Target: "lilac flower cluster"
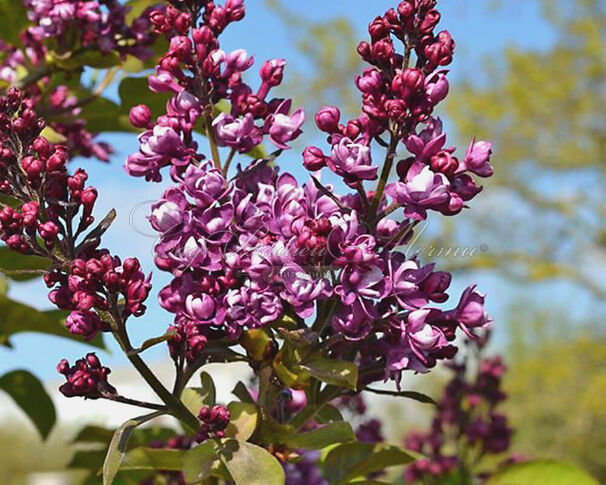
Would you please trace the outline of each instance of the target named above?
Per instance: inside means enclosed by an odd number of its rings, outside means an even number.
[[[147,10],[130,22],[126,19],[130,8],[115,0],[104,1],[56,0],[22,0],[30,18],[35,25],[27,28],[20,35],[20,45],[11,45],[0,41],[0,51],[3,55],[0,64],[0,80],[13,84],[19,82],[32,102],[41,110],[55,117],[47,123],[58,135],[63,136],[70,152],[107,161],[113,150],[107,143],[96,141],[95,136],[87,127],[85,119],[81,116],[83,107],[96,97],[80,93],[53,80],[53,74],[62,70],[68,71],[80,69],[79,62],[100,52],[102,56],[118,55],[123,59],[130,55],[142,60],[148,60],[153,54],[152,45],[156,37],[152,32]],[[74,57],[72,64],[64,59],[67,54]],[[22,80],[20,74],[25,71],[29,74]],[[62,58],[60,62],[55,62],[57,56]]]
[[[49,267],[44,276],[44,281],[51,290],[48,297],[58,308],[71,311],[66,320],[67,331],[88,341],[103,331],[114,331],[109,320],[122,327],[130,316],[140,317],[145,311],[144,303],[151,288],[150,279],[144,275],[137,258],[120,259],[99,247],[101,234],[108,228],[101,225],[89,231],[94,222],[93,211],[97,198],[96,188],[86,186],[88,175],[82,168],[68,174],[67,165],[69,153],[66,147],[53,145],[40,134],[45,124],[32,107],[34,102],[12,87],[5,96],[0,96],[0,193],[21,202],[17,208],[3,206],[0,212],[0,237],[10,249],[24,254],[40,256],[48,259]],[[111,394],[112,389],[105,380],[109,370],[101,366],[96,356],[91,354],[71,367],[63,360],[58,368],[66,377],[68,383],[60,388],[67,397],[79,395],[99,398],[101,387]]]
[[[488,455],[502,454],[509,449],[512,432],[505,415],[496,410],[497,406],[507,398],[501,387],[506,368],[500,357],[482,359],[478,362],[474,377],[469,376],[471,364],[467,359],[460,364],[452,363],[450,367],[454,374],[444,390],[442,399],[439,403],[429,432],[412,431],[405,438],[405,446],[410,450],[422,453],[427,457],[419,460],[408,466],[404,477],[410,483],[415,483],[425,477],[444,480],[457,471],[466,470],[466,473],[476,473],[465,460],[478,464],[480,459]],[[458,449],[451,444],[465,442],[469,455],[453,454],[452,450]]]
[[[152,40],[149,33],[149,21],[146,15],[138,17],[130,24],[125,20],[130,9],[116,0],[22,0],[28,11],[29,19],[36,25],[29,29],[29,34],[43,38],[54,38],[59,45],[63,45],[65,36],[72,35],[74,30],[78,33],[82,48],[93,48],[106,54],[112,51],[118,51],[122,56],[131,55],[140,58],[149,58],[152,53],[149,46]]]
[[[107,377],[111,372],[109,368],[102,366],[97,356],[93,353],[89,353],[85,358],[77,360],[74,365],[70,367],[68,361],[64,359],[58,364],[57,369],[59,373],[65,376],[67,382],[60,387],[60,392],[67,397],[81,396],[90,399],[96,399],[104,395],[112,395],[116,393],[115,388],[108,383]]]
[[[197,153],[197,143],[193,140],[192,131],[200,118],[214,143],[222,147],[228,147],[237,152],[247,152],[267,138],[279,149],[288,149],[288,143],[300,135],[305,116],[300,108],[289,115],[292,101],[276,98],[267,99],[270,90],[282,82],[285,61],[278,59],[265,62],[260,69],[261,84],[255,92],[241,77],[255,62],[243,49],[227,53],[220,49],[218,37],[229,24],[242,19],[245,13],[242,0],[228,0],[224,6],[218,6],[209,1],[203,2],[203,21],[188,36],[193,16],[198,15],[199,10],[181,11],[170,6],[164,11],[153,11],[150,17],[157,32],[165,34],[170,40],[170,50],[160,59],[156,74],[148,78],[151,91],[172,93],[173,97],[168,104],[166,113],[152,123],[147,106],[136,106],[131,112],[131,121],[135,126],[148,129],[140,136],[140,152],[128,157],[126,169],[132,176],[143,176],[148,180],[161,181],[160,169],[169,166],[173,180],[181,181],[187,168],[192,165],[199,165],[203,157]],[[231,110],[213,118],[207,109],[223,100],[230,101]],[[220,160],[212,160],[216,165]]]
[[[195,440],[200,443],[212,438],[217,438],[219,439],[225,437],[225,430],[231,418],[230,411],[224,406],[220,405],[216,405],[212,407],[204,406],[199,412],[198,417],[202,424],[196,435]]]
[[[324,338],[338,333],[345,341],[331,349],[331,356],[353,358],[360,367],[363,385],[386,377],[399,381],[403,370],[425,372],[439,360],[452,358],[457,350],[453,344],[458,328],[469,336],[491,322],[484,311],[484,297],[473,285],[466,289],[456,307],[444,311],[432,305],[446,302],[451,276],[398,251],[397,246],[411,236],[416,222],[426,217],[429,208],[451,216],[480,191],[470,175],[490,176],[490,143],[473,141],[461,163],[447,147],[440,120],[431,116],[436,105],[447,96],[446,72],[436,69],[451,62],[454,43],[447,32],[433,33],[439,19],[434,0],[405,1],[370,24],[371,43],[361,42],[358,51],[371,66],[355,81],[362,94],[362,115],[343,124],[337,107],[326,107],[316,114],[317,127],[327,133],[331,151],[327,156],[317,147],[306,148],[302,163],[313,173],[309,183],[301,184],[289,173],[279,174],[270,162],[299,135],[304,116],[300,109],[289,115],[291,100],[267,99],[268,90],[282,82],[284,61],[267,61],[260,69],[261,84],[255,92],[242,78],[253,62],[242,49],[228,54],[220,49],[218,37],[228,24],[244,17],[243,2],[234,0],[219,6],[212,2],[150,13],[156,30],[170,37],[170,48],[149,80],[151,91],[173,93],[164,114],[152,122],[150,108],[138,105],[131,112],[131,123],[146,130],[140,137],[140,150],[126,160],[127,173],[155,181],[161,180],[161,170],[167,166],[175,183],[154,206],[150,220],[159,237],[154,256],[158,267],[175,275],[172,283],[161,291],[160,304],[175,316],[171,356],[191,362],[199,358],[208,342],[217,338],[238,339],[243,331],[267,326],[287,316],[303,326],[315,316],[313,327]],[[261,143],[266,138],[278,148],[273,156],[238,167],[232,179],[227,178],[232,157]],[[318,179],[321,168],[327,167],[356,192],[340,196]],[[376,190],[367,193],[363,183],[378,178],[379,167],[373,163],[374,143],[386,148],[386,158]],[[192,132],[196,124],[205,125],[213,157],[209,159],[200,153]],[[400,181],[386,184],[400,144],[413,155],[397,164]],[[230,111],[213,115],[213,105],[228,100]],[[222,167],[218,147],[229,147],[229,156]],[[396,53],[394,39],[403,42],[404,54]],[[417,67],[408,68],[414,52]]]

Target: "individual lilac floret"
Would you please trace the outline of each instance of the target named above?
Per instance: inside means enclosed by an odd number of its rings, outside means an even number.
[[[355,143],[348,138],[342,138],[332,149],[332,156],[326,160],[327,166],[335,173],[344,178],[345,182],[352,187],[356,187],[364,180],[373,180],[377,178],[378,167],[372,165],[371,153],[369,147],[359,143]]]
[[[416,220],[423,220],[427,218],[427,210],[432,209],[436,210],[448,203],[450,197],[449,190],[450,184],[446,176],[440,173],[434,173],[429,166],[419,163],[415,163],[410,169],[407,175],[405,182],[396,182],[388,185],[385,192],[392,197],[396,202],[404,207],[406,217]]]

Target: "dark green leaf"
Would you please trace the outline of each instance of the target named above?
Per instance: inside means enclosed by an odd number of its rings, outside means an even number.
[[[51,260],[41,257],[24,255],[17,253],[4,246],[0,248],[0,271],[14,281],[26,281],[40,277],[51,265]]]
[[[131,10],[127,13],[126,19],[129,24],[138,17],[148,8],[157,5],[162,5],[162,1],[158,0],[130,0],[124,5]]]
[[[81,65],[102,69],[113,67],[119,65],[121,61],[120,57],[117,53],[112,51],[107,53],[103,53],[98,50],[91,50],[87,49],[82,52],[72,56],[71,60]]]
[[[181,471],[182,463],[182,459],[184,452],[180,450],[166,449],[162,449],[142,448],[136,448],[128,452],[124,458],[120,470],[154,470]]]
[[[239,381],[236,385],[232,391],[232,394],[239,398],[243,402],[254,403],[255,401],[251,395],[248,389],[245,384]]]
[[[488,480],[487,485],[599,485],[598,481],[576,466],[563,462],[548,460],[539,460],[523,463],[513,464],[495,475]]]
[[[331,485],[341,485],[359,478],[363,478],[375,472],[382,471],[389,467],[408,464],[416,459],[405,450],[399,447],[382,444],[369,444],[354,442],[340,445],[331,450],[327,455],[324,464],[324,474]]]
[[[201,386],[200,388],[202,391],[203,400],[206,405],[213,406],[216,402],[216,391],[214,383],[212,378],[210,374],[204,371],[200,375]]]
[[[24,332],[34,332],[54,335],[82,342],[81,338],[70,334],[65,327],[66,312],[57,310],[47,311],[40,311],[0,295],[0,344],[7,345],[11,335]],[[106,348],[100,335],[86,344],[102,349]]]
[[[24,370],[16,370],[3,375],[0,379],[0,388],[8,394],[27,415],[36,427],[43,439],[47,438],[55,423],[56,419],[56,414],[54,404],[41,383],[34,375]]]
[[[126,422],[117,429],[110,442],[103,466],[103,485],[111,485],[116,475],[119,470],[126,453],[128,441],[132,433],[136,427],[165,413],[162,412],[155,412],[132,419]]]
[[[22,2],[13,0],[0,0],[0,17],[2,20],[2,26],[1,37],[3,41],[15,45],[20,45],[19,38],[20,32],[26,28],[29,23],[27,16],[27,12]]]
[[[228,408],[231,416],[229,425],[225,431],[227,436],[242,441],[248,440],[253,434],[257,426],[258,418],[258,410],[256,405],[254,404],[242,402],[233,402],[228,405]]]
[[[220,451],[221,460],[229,472],[236,485],[284,485],[285,481],[285,475],[282,467],[275,457],[270,454],[267,450],[251,443],[241,442],[233,439],[221,440]]]
[[[0,193],[0,205],[5,205],[13,208],[17,208],[21,206],[22,202],[18,199],[8,195]]]
[[[93,471],[96,475],[102,466],[105,455],[105,450],[98,449],[100,450],[85,450],[76,452],[67,466],[68,469],[85,469]]]
[[[154,118],[166,112],[166,104],[170,97],[167,93],[155,93],[149,90],[146,77],[129,77],[122,80],[119,87],[119,92],[123,113],[127,115],[131,107],[140,104],[146,104],[151,110]]]
[[[183,458],[183,472],[187,483],[197,483],[210,476],[211,472],[219,463],[219,455],[216,442],[212,440],[208,440],[200,445],[186,452]]]
[[[374,389],[370,388],[367,388],[363,390],[380,395],[384,395],[396,397],[400,397],[414,400],[422,403],[429,404],[436,404],[435,400],[428,396],[420,392],[414,391],[394,391]]]
[[[316,417],[317,421],[322,424],[330,422],[336,422],[343,421],[343,417],[341,413],[334,405],[326,404],[317,412]]]
[[[98,426],[90,425],[82,429],[76,436],[73,441],[73,443],[97,443],[107,445],[111,439],[115,431]]]
[[[352,362],[328,359],[318,357],[300,364],[300,367],[317,379],[332,385],[345,387],[352,390],[356,390],[358,377],[358,367]]]
[[[350,424],[345,422],[334,422],[305,433],[297,433],[287,438],[285,444],[291,448],[298,448],[316,450],[322,449],[337,443],[342,443],[355,440],[355,434]]]

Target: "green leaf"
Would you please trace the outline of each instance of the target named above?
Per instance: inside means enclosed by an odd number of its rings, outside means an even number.
[[[0,344],[4,345],[8,345],[10,336],[18,333],[27,332],[34,332],[54,335],[82,342],[82,338],[70,334],[65,327],[66,312],[58,310],[46,311],[40,311],[18,302],[4,296],[0,296]],[[101,349],[105,349],[101,333],[98,337],[87,343]]]
[[[13,0],[0,0],[0,17],[2,20],[2,29],[1,36],[3,41],[15,45],[20,45],[19,36],[20,32],[26,28],[29,23],[27,16],[27,12],[22,2]]]
[[[232,391],[232,394],[239,398],[243,402],[254,403],[255,399],[251,395],[247,387],[243,382],[239,381],[236,385]]]
[[[413,462],[415,458],[405,450],[399,447],[382,444],[369,444],[354,442],[340,445],[334,448],[328,453],[324,462],[324,474],[331,485],[341,485],[359,478],[365,477],[375,472],[382,471],[392,466],[403,465]]]
[[[111,485],[119,469],[126,454],[126,448],[130,437],[136,427],[146,422],[164,414],[163,412],[155,412],[132,419],[126,422],[119,427],[114,434],[110,442],[103,466],[103,485]]]
[[[202,395],[204,396],[204,402],[206,405],[213,406],[216,402],[216,391],[213,379],[209,373],[203,371],[200,375]]]
[[[242,402],[232,402],[227,406],[231,415],[229,424],[225,431],[227,437],[234,438],[240,441],[246,441],[254,434],[258,421],[258,410],[256,405],[254,404]]]
[[[288,438],[285,444],[291,448],[298,448],[314,450],[319,450],[338,443],[342,443],[355,440],[355,434],[350,424],[345,422],[334,422],[305,433],[296,433]]]
[[[137,132],[140,131],[131,125],[128,118],[128,111],[126,107],[122,108],[116,103],[104,97],[99,97],[86,106],[86,107],[79,116],[86,120],[86,126],[92,133],[107,132]],[[57,121],[61,121],[60,117]]]
[[[316,415],[316,420],[321,424],[332,422],[338,422],[343,421],[343,417],[340,411],[334,406],[330,404],[326,404],[320,408]]]
[[[73,443],[99,443],[104,445],[108,444],[112,437],[115,431],[98,426],[90,425],[85,427],[81,430],[79,432],[73,440]]]
[[[407,399],[411,399],[422,403],[429,404],[436,404],[434,399],[420,392],[414,391],[393,391],[368,388],[364,389],[364,390],[375,394],[406,398]]]
[[[112,51],[104,53],[98,50],[93,50],[87,49],[82,52],[72,56],[70,60],[76,62],[81,65],[95,68],[104,69],[119,65],[121,61],[120,57],[116,52]]]
[[[62,134],[53,129],[51,126],[47,125],[42,131],[40,135],[44,137],[54,144],[63,144],[67,142],[67,138]]]
[[[8,206],[14,208],[18,208],[23,204],[20,200],[16,198],[6,194],[0,193],[0,205],[3,205]]]
[[[317,379],[331,385],[345,387],[352,390],[356,390],[358,377],[358,368],[354,363],[345,361],[335,360],[318,357],[300,364],[300,367]]]
[[[99,450],[87,450],[79,451],[75,453],[67,466],[68,469],[83,469],[90,470],[97,474],[103,463],[105,456],[105,450]]]
[[[123,111],[123,114],[127,115],[131,107],[140,104],[146,104],[151,110],[154,118],[166,112],[166,102],[170,99],[170,95],[165,93],[155,93],[149,90],[147,79],[146,77],[127,77],[121,81],[119,88],[119,94]],[[141,131],[131,126],[130,131]]]
[[[131,10],[126,14],[126,19],[129,24],[138,17],[149,7],[162,4],[162,0],[130,0],[124,5]]]
[[[268,153],[264,145],[261,144],[256,146],[252,149],[250,151],[246,152],[246,155],[256,160],[257,159],[262,159],[268,156]]]
[[[183,458],[183,472],[187,483],[197,483],[210,476],[211,472],[219,463],[219,455],[216,442],[213,440],[209,440],[186,452]]]
[[[0,388],[8,394],[27,415],[32,422],[36,427],[43,439],[47,438],[56,421],[56,414],[53,402],[38,379],[32,374],[24,370],[16,370],[3,375],[0,379]]]
[[[276,458],[263,448],[253,444],[232,439],[221,440],[220,451],[221,460],[229,472],[236,485],[284,485],[285,481],[285,476],[283,468]]]
[[[24,255],[11,251],[8,247],[4,246],[0,248],[0,271],[14,281],[26,281],[40,277],[43,273],[51,267],[51,263],[50,259],[36,256]]]
[[[211,376],[205,372],[200,373],[201,387],[197,388],[186,388],[181,395],[181,399],[186,406],[193,414],[197,415],[203,406],[207,406],[211,407],[215,405],[216,401],[216,390]]]
[[[128,355],[138,354],[156,345],[166,342],[175,336],[175,332],[170,331],[160,336],[151,338],[144,341],[142,345],[138,348],[127,352]]]
[[[576,466],[563,462],[548,460],[538,460],[524,463],[520,463],[512,465],[490,478],[486,485],[599,485],[598,481],[588,474]]]
[[[132,450],[127,453],[123,460],[120,470],[154,470],[177,471],[181,471],[184,452],[180,450],[164,449],[157,449],[140,447]]]

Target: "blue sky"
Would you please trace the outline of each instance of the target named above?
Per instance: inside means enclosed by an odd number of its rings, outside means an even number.
[[[442,28],[448,28],[457,42],[457,57],[451,69],[453,79],[476,78],[481,71],[481,62],[487,56],[499,56],[505,46],[512,45],[525,48],[548,49],[555,40],[550,28],[542,18],[536,2],[508,2],[497,11],[488,7],[489,2],[481,0],[446,0],[442,2]],[[144,204],[134,212],[135,225],[145,232],[146,201],[157,199],[166,184],[148,184],[141,180],[128,177],[121,168],[127,155],[138,149],[134,135],[110,134],[102,137],[117,149],[110,165],[104,165],[92,160],[82,160],[75,162],[86,167],[90,175],[90,182],[99,189],[100,197],[96,215],[99,219],[113,206],[119,211],[119,217],[103,241],[106,246],[122,256],[138,256],[148,271],[154,269],[151,257],[154,239],[134,231],[128,219],[139,204]],[[260,62],[267,59],[282,57],[301,69],[306,67],[302,59],[294,50],[287,26],[283,25],[264,6],[262,0],[249,0],[247,19],[227,31],[222,48],[229,50],[244,47]],[[15,368],[26,368],[46,379],[57,380],[55,368],[57,362],[63,357],[73,360],[88,352],[87,346],[57,338],[30,334],[21,334],[12,339],[14,350],[0,348],[0,373]],[[295,2],[291,0],[289,6],[304,17],[315,19],[346,16],[352,20],[360,33],[360,38],[366,37],[363,31],[370,20],[395,4],[395,0],[311,0]],[[149,311],[143,318],[131,320],[129,326],[135,342],[162,333],[171,320],[171,315],[162,312],[151,297]],[[44,296],[47,291],[39,284],[14,284],[10,294],[17,299],[46,308],[50,306]],[[498,297],[505,291],[498,281],[489,276],[481,278],[482,287],[492,296],[488,301],[488,310],[497,317],[505,310]],[[102,359],[109,365],[118,367],[125,362],[113,345],[111,355],[102,355]],[[155,271],[153,280],[155,292],[169,280],[166,275]],[[293,151],[285,157],[289,169],[299,166],[299,154]],[[452,286],[454,294],[475,279],[463,277]],[[163,349],[146,354],[153,360],[165,355]],[[303,171],[294,169],[296,175],[302,175]],[[482,204],[481,196],[474,203]]]

